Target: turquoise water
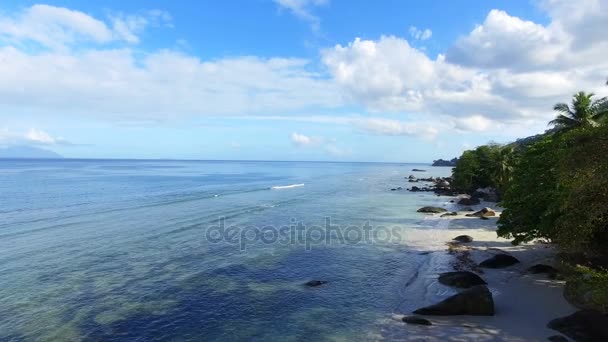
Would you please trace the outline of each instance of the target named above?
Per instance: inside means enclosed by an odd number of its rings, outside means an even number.
[[[425,175],[448,175],[451,169],[415,164],[327,163],[305,162],[200,162],[196,161],[0,160],[0,340],[261,340],[337,339],[360,340],[382,335],[382,320],[397,309],[401,290],[427,257],[407,245],[408,229],[430,225],[416,210],[420,205],[437,203],[435,195],[389,190],[395,187],[409,185],[404,178],[416,167],[430,170]],[[370,227],[387,226],[370,241],[356,235],[368,221]],[[217,233],[221,218],[238,233],[229,241]],[[307,226],[303,241],[289,237],[291,226]],[[301,285],[312,278],[330,282],[315,289]],[[320,232],[327,232],[326,219],[330,219],[333,232],[319,239]],[[339,233],[348,231],[350,237],[337,239]],[[267,235],[255,237],[256,230]]]

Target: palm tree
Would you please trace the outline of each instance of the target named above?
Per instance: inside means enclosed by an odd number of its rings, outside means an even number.
[[[554,106],[554,110],[559,113],[555,119],[549,122],[549,125],[553,125],[559,130],[568,130],[579,127],[590,127],[597,126],[604,118],[608,117],[608,98],[604,97],[596,100],[591,99],[595,94],[581,91],[574,95],[571,106],[565,103],[559,103]]]
[[[511,180],[515,162],[515,152],[513,146],[505,146],[500,148],[496,155],[496,162],[494,171],[495,183],[497,184],[498,190],[503,193]]]

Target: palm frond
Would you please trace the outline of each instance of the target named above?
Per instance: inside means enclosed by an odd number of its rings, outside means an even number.
[[[556,111],[562,113],[562,115],[565,115],[573,118],[575,117],[575,113],[571,110],[568,104],[564,103],[558,103],[552,108]]]

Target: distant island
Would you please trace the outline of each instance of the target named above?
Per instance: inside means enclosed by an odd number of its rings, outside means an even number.
[[[52,151],[36,147],[21,145],[23,146],[9,146],[4,148],[0,147],[0,159],[53,159],[60,159],[64,157]]]
[[[454,158],[450,160],[439,159],[433,161],[432,166],[447,167],[455,167],[458,160],[458,158]]]

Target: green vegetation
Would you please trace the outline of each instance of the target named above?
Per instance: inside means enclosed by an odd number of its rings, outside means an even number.
[[[461,191],[471,192],[480,187],[495,187],[502,196],[501,205],[505,208],[498,222],[498,235],[513,239],[514,244],[539,239],[544,239],[553,242],[564,252],[583,260],[608,260],[608,123],[608,101],[605,97],[594,101],[593,94],[581,92],[574,95],[571,106],[562,103],[554,106],[559,115],[550,124],[556,128],[540,137],[527,140],[525,144],[516,143],[504,146],[493,144],[478,147],[474,150],[464,152],[453,171],[454,186]],[[606,311],[608,307],[608,273],[605,269],[607,262],[587,267],[570,267],[568,291],[570,298],[586,298],[585,305]]]

